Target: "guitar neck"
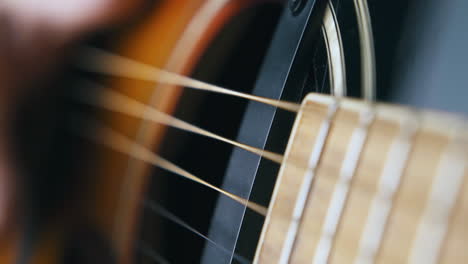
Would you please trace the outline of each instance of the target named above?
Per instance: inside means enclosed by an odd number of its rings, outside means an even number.
[[[310,94],[304,101],[295,123],[283,164],[280,171],[258,248],[255,261],[262,263],[372,263],[376,262],[391,263],[456,263],[458,259],[467,259],[468,229],[464,228],[464,223],[468,222],[468,171],[466,167],[468,145],[467,122],[461,118],[446,114],[419,111],[397,106],[367,104],[361,101],[348,99],[338,100],[329,96]]]

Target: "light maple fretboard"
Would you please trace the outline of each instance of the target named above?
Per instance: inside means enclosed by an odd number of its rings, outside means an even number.
[[[284,162],[280,171],[258,248],[255,261],[261,263],[432,263],[460,263],[468,258],[468,177],[467,163],[468,139],[465,120],[446,114],[423,112],[400,107],[384,105],[369,105],[359,101],[346,99],[338,101],[332,97],[312,93],[304,101],[292,132]]]

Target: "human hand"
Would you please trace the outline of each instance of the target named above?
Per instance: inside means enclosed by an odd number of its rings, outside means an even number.
[[[22,96],[27,95],[35,82],[46,77],[62,59],[64,48],[87,33],[118,23],[134,12],[137,7],[141,5],[142,0],[4,0],[0,0],[0,7],[0,238],[12,217],[15,205],[14,201],[17,197],[18,167],[14,157],[15,146],[13,146],[11,138],[12,129],[11,124],[18,102]]]

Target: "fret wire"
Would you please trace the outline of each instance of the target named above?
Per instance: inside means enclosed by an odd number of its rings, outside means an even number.
[[[246,99],[277,107],[286,111],[295,112],[299,111],[300,105],[296,103],[272,99],[244,93],[214,85],[161,69],[144,63],[106,51],[97,48],[87,47],[83,47],[83,56],[80,56],[77,65],[83,69],[88,71],[120,77],[124,77],[141,80],[169,84],[210,92],[218,93]]]
[[[416,236],[413,242],[409,263],[421,263],[432,264],[438,262],[439,255],[442,244],[447,232],[449,219],[461,190],[462,183],[464,179],[464,174],[466,167],[466,155],[464,147],[466,146],[460,137],[455,137],[449,144],[444,153],[440,161],[435,179],[433,180],[429,198],[427,199],[422,218],[418,225]]]
[[[359,243],[358,255],[354,262],[357,264],[369,264],[374,263],[374,259],[380,247],[386,228],[388,219],[392,210],[394,197],[399,188],[400,182],[406,168],[410,153],[413,146],[413,139],[419,127],[419,120],[409,119],[401,122],[400,127],[400,131],[390,148],[379,182],[377,193],[372,200],[368,216]]]
[[[136,248],[139,251],[144,255],[150,258],[153,262],[161,264],[170,264],[170,262],[161,255],[154,250],[145,243],[141,241],[137,244]]]
[[[315,174],[315,171],[320,160],[329,132],[333,120],[338,107],[338,101],[335,101],[335,103],[328,106],[328,111],[327,116],[321,125],[318,136],[317,136],[313,150],[309,160],[308,170],[301,184],[301,186],[295,202],[295,206],[293,210],[293,215],[289,225],[285,241],[283,245],[279,263],[285,264],[289,262],[291,254],[295,245],[295,241],[301,220],[302,220],[303,212],[309,199],[312,186]]]
[[[253,153],[279,164],[281,164],[283,160],[283,156],[280,154],[258,148],[235,141],[205,130],[168,114],[164,113],[153,107],[146,105],[120,93],[104,88],[98,88],[100,95],[98,99],[96,96],[90,96],[91,92],[86,94],[82,93],[77,98],[86,104],[90,104],[98,107],[102,107],[108,110],[117,112],[134,117],[140,118],[169,126],[189,132],[221,141],[226,143]],[[93,86],[97,86],[94,83]]]
[[[130,139],[109,127],[93,122],[87,121],[89,122],[82,122],[82,126],[77,129],[80,134],[81,135],[97,143],[108,147],[114,150],[130,156],[148,163],[200,184],[228,197],[237,202],[247,207],[253,211],[263,216],[265,216],[267,212],[267,208],[261,205],[231,193],[213,185],[207,182],[154,153],[150,150],[131,140]]]
[[[340,220],[344,211],[352,182],[352,180],[359,162],[359,158],[365,145],[369,128],[374,119],[374,113],[372,108],[360,113],[360,119],[359,124],[352,134],[340,172],[339,178],[335,188],[327,211],[324,225],[319,240],[313,262],[316,264],[328,263],[329,258],[333,245],[334,238],[337,231]]]
[[[410,154],[412,142],[411,141],[414,134],[416,134],[417,130],[422,129],[426,132],[439,134],[446,135],[446,133],[439,133],[441,130],[434,130],[434,124],[441,123],[453,123],[454,118],[450,118],[448,121],[444,120],[437,119],[437,117],[443,117],[443,115],[433,117],[424,113],[415,113],[404,107],[395,114],[389,112],[393,108],[385,106],[380,107],[376,107],[377,116],[378,120],[389,122],[393,124],[397,124],[400,123],[400,134],[395,138],[399,138],[399,141],[408,141],[408,146],[405,147],[403,143],[399,142],[397,144],[393,143],[390,147],[390,151],[393,148],[399,149],[401,151],[393,151],[393,155],[389,153],[387,157],[387,162],[383,169],[382,174],[388,174],[388,176],[380,175],[381,179],[381,185],[396,185],[394,189],[398,189],[400,179],[398,174],[402,174],[406,166],[407,160]],[[286,234],[286,236],[283,242],[282,247],[283,252],[280,259],[280,263],[284,263],[289,261],[289,256],[285,258],[286,260],[283,259],[285,249],[285,245],[290,241],[287,240],[291,238],[290,234]],[[354,100],[352,107],[345,110],[351,110],[362,109],[365,105]],[[385,231],[387,219],[383,219],[385,220],[375,224],[382,224],[382,232]],[[318,103],[325,102],[323,105],[327,106],[328,99],[332,99],[329,97],[326,97],[327,101],[323,100]],[[385,191],[382,195],[385,197],[389,193]],[[340,105],[340,111],[343,110],[341,103]],[[388,156],[396,156],[390,159]],[[407,136],[401,135],[403,134],[410,134]],[[408,138],[407,140],[401,139],[402,138]],[[402,132],[402,130],[407,130],[406,132]],[[301,113],[305,113],[302,109]],[[418,120],[414,120],[416,116]],[[372,263],[372,261],[368,261],[370,262],[365,263]],[[316,103],[315,100],[311,102]],[[372,196],[374,191],[372,189]],[[288,222],[295,220],[288,220]],[[358,105],[359,103],[359,107],[355,107]],[[287,158],[285,162],[288,162]],[[374,204],[373,207],[377,207]],[[390,211],[391,207],[390,205],[389,209]],[[382,111],[384,113],[381,115]],[[398,175],[393,175],[396,173]],[[320,112],[323,114],[323,111]],[[418,128],[421,126],[422,128]],[[397,171],[401,171],[400,173]],[[382,177],[384,178],[382,181]],[[291,230],[287,230],[288,232]],[[386,188],[379,188],[382,189]]]
[[[247,264],[251,262],[244,257],[243,257],[229,250],[224,247],[200,232],[194,228],[186,222],[169,211],[156,202],[148,200],[144,202],[145,207],[149,209],[153,212],[161,216],[191,232],[202,238],[214,246],[228,255],[234,254],[233,257],[242,264]]]

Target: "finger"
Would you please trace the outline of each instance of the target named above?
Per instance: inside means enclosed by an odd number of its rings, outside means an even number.
[[[79,1],[75,0],[69,2],[79,2],[74,6],[66,7],[67,16],[59,17],[54,23],[59,28],[58,32],[64,35],[72,38],[90,32],[116,24],[124,21],[139,11],[144,0],[83,0]]]
[[[102,28],[122,21],[135,13],[145,0],[69,0],[65,1],[61,0],[48,0],[45,4],[43,0],[0,0],[0,13],[5,13],[9,15],[20,34],[28,36],[32,31],[43,30],[47,30],[52,34],[63,39],[72,39],[84,33]]]

